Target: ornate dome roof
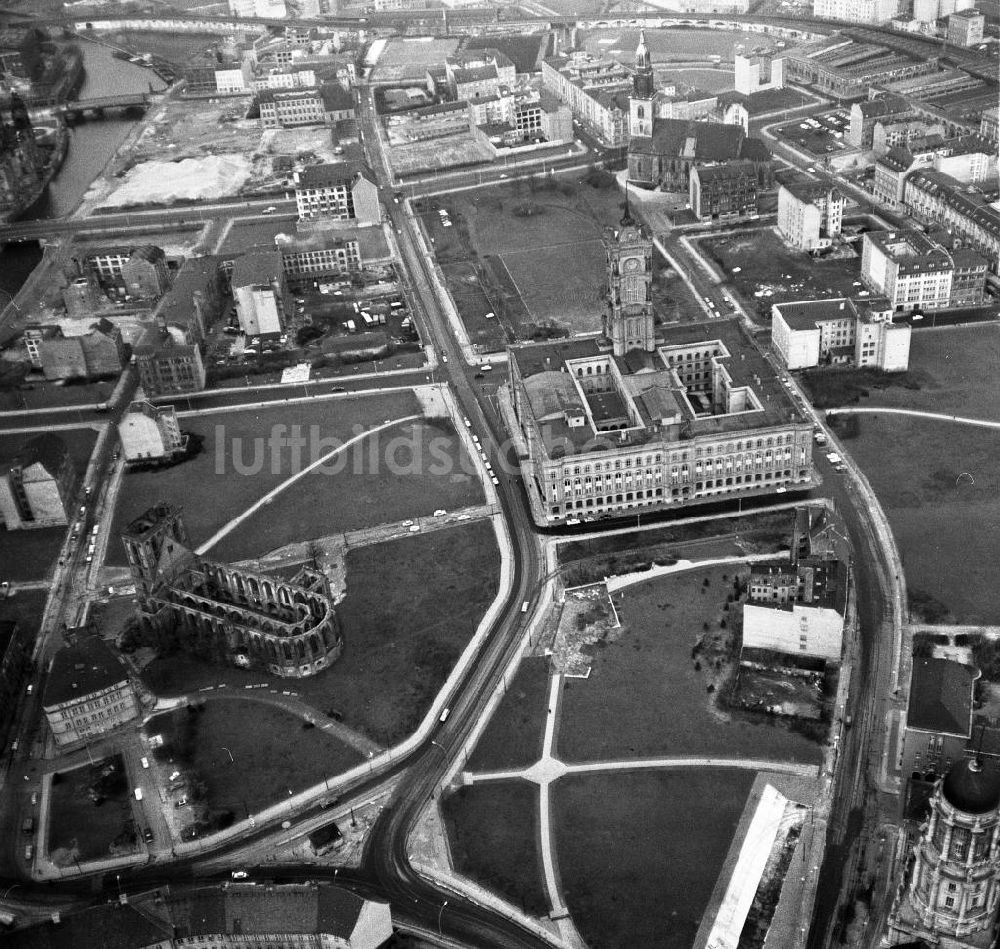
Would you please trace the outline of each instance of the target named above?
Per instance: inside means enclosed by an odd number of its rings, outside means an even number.
[[[956,763],[945,777],[942,788],[944,796],[952,806],[961,811],[971,814],[982,814],[1000,807],[1000,771],[994,768],[984,768],[977,759],[966,759]]]

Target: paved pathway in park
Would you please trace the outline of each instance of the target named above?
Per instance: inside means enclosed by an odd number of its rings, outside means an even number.
[[[846,407],[826,410],[828,416],[840,414],[890,414],[914,417],[949,422],[993,429],[1000,429],[1000,422],[955,415],[917,410],[897,408],[863,407]]]
[[[385,422],[371,428],[345,441],[335,449],[325,454],[291,476],[267,493],[247,509],[228,522],[211,537],[197,548],[196,554],[203,555],[237,527],[266,505],[282,492],[304,476],[332,459],[360,441],[371,435],[406,422],[419,420],[424,417],[420,414],[414,414]]]

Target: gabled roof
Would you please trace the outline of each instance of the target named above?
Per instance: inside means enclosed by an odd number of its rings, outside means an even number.
[[[65,443],[57,434],[46,433],[26,440],[5,456],[0,456],[0,471],[5,472],[16,466],[23,470],[39,463],[52,477],[57,476],[64,464],[68,451]]]
[[[43,705],[47,708],[80,699],[95,692],[111,687],[128,679],[128,674],[122,662],[99,637],[94,636],[76,643],[64,646],[55,654],[45,687]]]
[[[914,658],[911,675],[907,727],[968,737],[971,733],[971,725],[974,682],[980,674],[978,669],[951,660],[939,659]]]
[[[739,126],[683,119],[655,119],[651,138],[634,138],[630,151],[662,155],[666,157],[683,157],[703,161],[723,161],[740,157],[741,147],[745,138],[744,132]]]

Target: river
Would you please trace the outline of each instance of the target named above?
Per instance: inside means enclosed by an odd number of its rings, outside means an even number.
[[[98,176],[138,120],[113,114],[105,118],[82,121],[71,127],[67,155],[60,170],[49,185],[47,192],[32,214],[32,218],[48,218],[66,216],[75,209],[90,185]],[[81,38],[78,43],[82,49],[86,76],[77,98],[84,99],[134,92],[162,91],[167,85],[151,70],[114,57],[111,49],[98,43]]]

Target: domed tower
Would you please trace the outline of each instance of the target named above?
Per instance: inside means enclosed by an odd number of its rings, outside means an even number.
[[[640,36],[635,55],[632,94],[630,98],[630,121],[629,125],[630,135],[635,136],[650,137],[652,132],[654,101],[654,76],[650,54],[646,45],[644,31],[640,31]]]
[[[905,937],[934,937],[933,944],[943,946],[986,947],[991,945],[1000,897],[1000,771],[973,758],[957,761],[932,794],[930,814],[914,853],[914,862],[908,888],[890,922],[890,944],[895,944]]]

